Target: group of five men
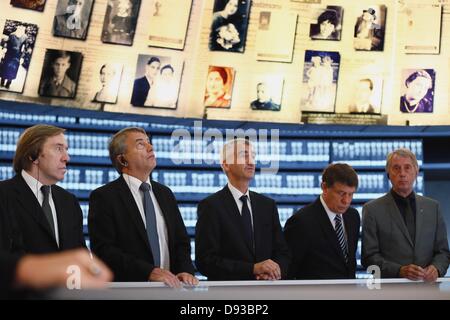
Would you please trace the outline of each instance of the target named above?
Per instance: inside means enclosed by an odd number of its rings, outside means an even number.
[[[77,199],[71,194],[55,184],[64,178],[69,159],[67,143],[63,129],[48,125],[36,125],[28,129],[20,136],[13,162],[16,177],[0,182],[0,293],[20,284],[37,288],[64,283],[64,263],[72,262],[81,266],[86,287],[112,279],[111,268],[115,281],[161,281],[172,287],[198,284],[191,257],[190,241],[174,195],[169,188],[151,179],[150,175],[156,165],[154,149],[145,130],[133,127],[123,129],[110,138],[109,153],[112,164],[120,174],[119,178],[93,191],[90,196],[88,224],[92,250],[105,264],[93,257],[89,260],[85,250],[67,250],[85,247],[82,226],[82,214]],[[235,139],[225,142],[221,156],[221,166],[228,179],[226,187],[199,202],[195,239],[196,269],[211,280],[355,279],[357,245],[360,227],[360,215],[350,205],[358,186],[358,175],[348,164],[338,163],[327,166],[322,175],[322,194],[312,203],[304,207],[287,220],[283,233],[275,200],[249,190],[249,185],[255,174],[255,153],[249,140]],[[385,196],[365,204],[363,209],[362,262],[364,268],[374,264],[380,268],[382,277],[403,277],[414,280],[434,281],[445,274],[449,263],[449,253],[445,223],[441,214],[438,202],[415,193],[412,189],[419,170],[415,155],[407,149],[397,149],[387,156],[386,171],[393,187]],[[35,271],[44,264],[54,265],[46,273]]]

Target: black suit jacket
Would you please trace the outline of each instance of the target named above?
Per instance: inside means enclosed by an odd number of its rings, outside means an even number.
[[[115,281],[147,281],[154,267],[153,258],[144,223],[134,198],[124,179],[121,175],[119,178],[93,191],[90,196],[89,215],[89,230],[92,249],[102,260],[106,262],[113,271],[115,276]],[[193,274],[195,271],[190,256],[191,251],[189,238],[174,196],[169,188],[152,180],[151,182],[153,191],[163,214],[167,228],[170,263],[170,271],[175,274],[186,272]]]
[[[287,220],[285,226],[284,235],[293,256],[291,267],[289,273],[289,278],[300,279],[355,279],[356,261],[355,257],[360,225],[360,216],[356,209],[350,207],[343,215],[344,225],[347,236],[348,252],[348,263],[346,263],[334,229],[326,212],[319,198],[316,201],[304,207]]]
[[[144,106],[148,93],[150,89],[150,85],[146,77],[145,76],[135,80],[134,83],[131,101],[132,106]]]
[[[275,201],[257,193],[250,191],[250,199],[252,208],[255,251],[249,246],[244,237],[244,228],[239,210],[229,189],[226,185],[222,190],[201,201],[198,206],[198,219],[196,227],[196,240],[195,244],[196,260],[196,265],[199,271],[211,280],[254,280],[253,268],[255,263],[270,259],[278,263],[281,269],[282,277],[286,277],[290,259],[290,254],[282,233]]]
[[[9,212],[12,219],[11,223],[13,227],[12,235],[10,235],[10,247],[12,252],[35,253],[48,253],[82,247],[86,247],[83,232],[83,221],[82,212],[78,202],[75,196],[58,186],[52,185],[52,197],[55,205],[56,211],[59,235],[59,247],[51,231],[50,226],[38,201],[20,174],[9,180],[0,182],[0,193],[3,193],[2,200],[4,209]]]

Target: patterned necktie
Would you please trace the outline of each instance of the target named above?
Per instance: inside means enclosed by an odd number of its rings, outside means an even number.
[[[50,196],[50,186],[44,184],[41,188],[44,197],[43,200],[42,204],[42,208],[50,227],[53,236],[56,238],[55,233],[55,228],[52,211],[51,209],[49,200]]]
[[[241,216],[244,227],[244,231],[245,233],[244,235],[246,240],[250,245],[254,252],[254,244],[253,231],[250,211],[248,207],[247,200],[248,199],[247,195],[244,195],[240,197],[240,199],[243,203]]]
[[[335,223],[335,230],[339,244],[341,248],[346,262],[348,262],[348,251],[347,244],[342,223],[342,219],[341,215],[337,214],[334,219]]]
[[[154,262],[155,267],[160,267],[160,252],[159,239],[156,220],[156,216],[154,206],[150,195],[151,185],[145,182],[141,184],[140,189],[144,195],[144,209],[146,220],[146,226],[147,236],[150,244]]]

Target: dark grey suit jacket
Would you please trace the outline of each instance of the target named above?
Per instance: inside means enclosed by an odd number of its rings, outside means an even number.
[[[439,203],[432,199],[418,195],[416,195],[416,236],[414,244],[411,239],[403,218],[391,194],[387,194],[380,198],[369,202],[363,206],[363,217],[362,264],[366,268],[371,265],[378,265],[381,269],[381,276],[387,278],[399,277],[399,271],[401,266],[413,264],[425,267],[432,264],[437,268],[440,276],[444,276],[449,264],[449,248],[445,223],[441,214]]]

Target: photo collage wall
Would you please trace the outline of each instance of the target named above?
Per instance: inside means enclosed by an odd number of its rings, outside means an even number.
[[[448,64],[443,55],[450,47],[444,40],[450,37],[446,30],[441,30],[442,21],[450,18],[450,10],[436,0],[387,3],[380,1],[354,2],[349,0],[331,1],[271,0],[41,0],[10,0],[1,3],[6,19],[0,20],[0,99],[39,102],[49,104],[107,111],[216,119],[250,120],[300,123],[303,114],[352,114],[351,123],[364,119],[364,115],[387,116],[390,124],[404,124],[406,120],[413,124],[450,124],[450,120],[432,115],[449,115],[448,90]]]

